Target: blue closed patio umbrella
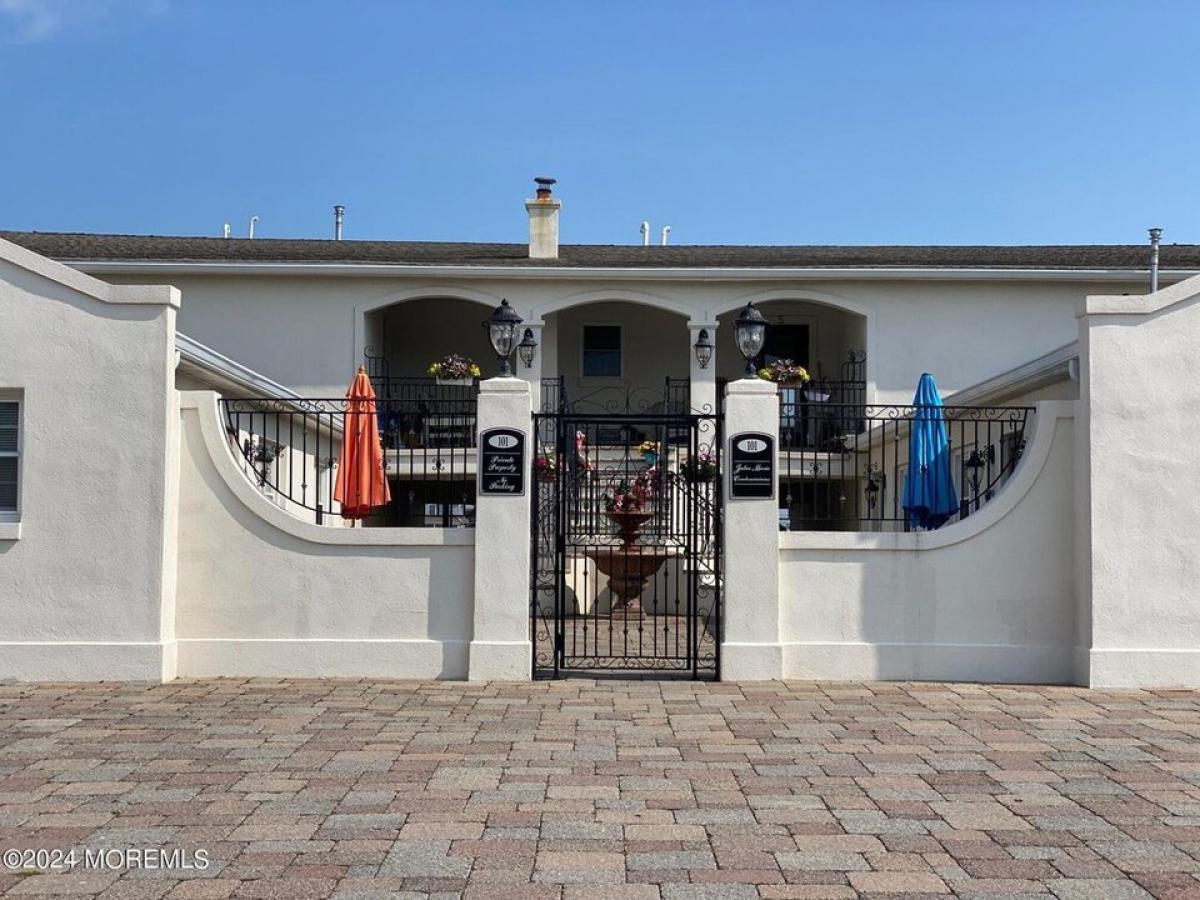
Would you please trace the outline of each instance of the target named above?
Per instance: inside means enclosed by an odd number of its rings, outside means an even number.
[[[941,526],[958,511],[958,499],[952,476],[950,450],[942,404],[933,376],[926,373],[921,376],[914,399],[915,410],[909,437],[909,465],[903,493],[903,506],[910,526],[933,530]]]

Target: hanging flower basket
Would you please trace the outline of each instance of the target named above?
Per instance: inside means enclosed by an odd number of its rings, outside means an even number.
[[[641,443],[637,449],[641,454],[644,460],[652,467],[657,464],[661,451],[660,443],[650,440],[646,440]]]
[[[711,482],[718,474],[717,460],[714,454],[706,451],[701,451],[696,454],[685,459],[680,466],[680,472],[687,482],[695,484]]]
[[[428,374],[434,376],[438,385],[446,385],[468,386],[473,384],[475,379],[481,376],[481,371],[478,365],[470,358],[456,354],[450,354],[440,360],[431,363],[427,370]]]

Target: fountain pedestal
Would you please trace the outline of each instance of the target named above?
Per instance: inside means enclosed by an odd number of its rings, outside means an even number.
[[[617,525],[621,544],[607,547],[592,547],[588,552],[598,570],[609,579],[609,587],[614,597],[609,613],[620,611],[629,617],[646,615],[640,600],[646,582],[655,575],[671,554],[669,548],[637,545],[636,541],[644,524],[654,516],[650,512],[605,512],[606,516]]]

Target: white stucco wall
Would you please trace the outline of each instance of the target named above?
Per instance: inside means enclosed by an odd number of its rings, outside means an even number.
[[[1084,471],[1081,568],[1091,587],[1080,606],[1090,609],[1090,651],[1085,665],[1091,685],[1110,687],[1194,687],[1200,683],[1200,495],[1195,490],[1197,436],[1200,432],[1200,381],[1196,376],[1196,353],[1200,343],[1200,280],[1200,276],[1146,296],[1089,296],[1080,319],[1082,401],[1090,450]]]
[[[179,294],[168,287],[115,288],[0,240],[0,395],[22,401],[19,521],[0,522],[0,679],[159,679],[173,675],[175,480],[177,448],[173,383],[175,316]]]
[[[789,533],[780,535],[780,623],[785,677],[833,679],[917,679],[1053,683],[1073,680],[1076,637],[1074,578],[1074,402],[1050,401],[1038,403],[1033,436],[1014,476],[988,505],[970,518],[934,532],[905,534]]]
[[[177,637],[180,675],[346,676],[416,678],[466,678],[468,644],[472,636],[474,533],[473,529],[405,528],[401,529],[330,528],[302,522],[267,501],[244,476],[225,442],[213,392],[189,392],[181,395],[182,437],[180,488]]]
[[[932,370],[944,394],[965,388],[1024,363],[1076,339],[1075,305],[1095,287],[1089,281],[983,280],[871,280],[755,281],[753,275],[673,281],[650,277],[602,281],[567,278],[473,277],[419,270],[391,277],[174,274],[168,267],[155,278],[169,277],[188,298],[180,313],[180,331],[306,396],[341,396],[367,343],[381,343],[380,312],[390,304],[421,297],[458,297],[475,301],[482,316],[464,313],[459,327],[478,338],[487,309],[505,296],[528,322],[555,322],[557,310],[619,300],[678,313],[678,321],[711,322],[751,300],[757,304],[786,299],[828,305],[866,317],[865,348],[876,402],[909,403],[920,373]],[[690,358],[690,336],[684,327],[671,327],[654,351],[665,355],[653,383]],[[734,349],[728,327],[717,332],[717,372],[725,372]],[[105,274],[115,282],[145,281],[151,276]],[[841,344],[859,343],[856,335],[833,335],[828,340]],[[1141,288],[1132,283],[1111,285],[1114,293]],[[559,328],[556,343],[562,346],[566,332]]]

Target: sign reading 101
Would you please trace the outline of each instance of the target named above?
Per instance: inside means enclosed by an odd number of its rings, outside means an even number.
[[[480,494],[521,495],[525,492],[525,434],[515,429],[496,428],[484,431],[480,437],[479,463],[478,467],[479,489]]]
[[[773,436],[756,432],[746,432],[733,435],[730,440],[730,499],[769,499],[775,496],[775,457]]]

